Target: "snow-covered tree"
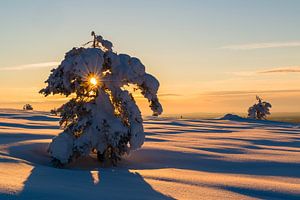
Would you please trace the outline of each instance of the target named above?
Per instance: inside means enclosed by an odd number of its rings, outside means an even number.
[[[256,98],[258,102],[252,106],[248,108],[248,118],[255,119],[260,119],[258,120],[266,119],[267,115],[270,115],[270,109],[272,106],[269,102],[263,101],[262,100],[259,96],[256,96]]]
[[[28,104],[26,104],[23,106],[23,110],[33,110],[33,109],[32,105]]]
[[[92,43],[92,47],[86,48],[85,47],[75,48],[66,53],[65,58],[57,68],[52,70],[49,78],[44,82],[48,85],[39,92],[45,95],[45,96],[59,94],[72,97],[70,101],[61,106],[58,110],[61,116],[60,125],[65,130],[52,140],[48,150],[53,159],[53,164],[58,167],[70,162],[76,157],[88,155],[92,152],[97,152],[97,156],[100,162],[108,162],[114,165],[124,154],[141,147],[144,142],[145,135],[144,133],[141,113],[132,95],[125,87],[131,85],[140,90],[143,96],[148,100],[154,116],[162,114],[162,107],[158,100],[157,93],[159,86],[158,80],[153,76],[145,72],[145,67],[139,59],[125,54],[118,54],[112,50],[113,44],[92,32],[93,40],[84,45]]]

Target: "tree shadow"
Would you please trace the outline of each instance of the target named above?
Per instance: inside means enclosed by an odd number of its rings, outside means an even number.
[[[10,147],[10,155],[24,160],[30,163],[34,166],[30,175],[24,183],[24,187],[22,191],[16,195],[0,194],[0,199],[51,199],[62,200],[71,199],[77,200],[87,199],[91,200],[106,199],[164,199],[169,200],[174,199],[155,190],[144,179],[139,173],[132,172],[127,168],[100,168],[100,164],[94,158],[90,157],[83,158],[64,169],[53,168],[50,164],[50,158],[45,151],[47,147],[47,143],[37,143]],[[80,166],[80,163],[84,163],[84,167]]]
[[[162,194],[156,191],[146,182],[141,175],[137,173],[133,173],[126,169],[99,169],[92,172],[88,171],[77,170],[59,169],[54,169],[50,167],[40,166],[36,166],[31,172],[31,174],[25,182],[24,190],[15,198],[22,199],[75,199],[96,199],[140,199],[173,199],[173,198]]]

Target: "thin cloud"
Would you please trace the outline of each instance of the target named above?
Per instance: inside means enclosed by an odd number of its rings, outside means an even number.
[[[231,45],[220,47],[220,49],[238,50],[251,50],[260,49],[277,48],[295,47],[300,47],[300,41],[295,41],[293,42],[279,42],[261,43],[253,43],[243,44]]]
[[[300,71],[300,66],[297,66],[293,67],[283,67],[277,68],[266,70],[264,70],[257,73],[263,74],[274,73],[299,73]]]
[[[201,95],[218,96],[226,96],[231,95],[229,96],[243,95],[247,95],[262,94],[285,93],[296,93],[300,92],[300,90],[292,90],[286,89],[288,90],[250,90],[232,91],[215,91],[211,92],[203,93]]]
[[[289,66],[285,67],[279,67],[262,70],[256,71],[247,71],[235,72],[231,72],[229,73],[238,76],[253,76],[263,74],[270,74],[287,73],[300,73],[300,66]]]
[[[181,94],[169,93],[162,93],[157,95],[160,97],[178,97],[183,96]],[[144,96],[141,94],[133,94],[134,98],[139,99],[144,99]]]
[[[158,94],[158,96],[163,97],[176,97],[181,96],[183,95],[172,93],[161,93],[163,94]]]
[[[50,67],[55,67],[59,65],[61,63],[57,62],[45,62],[41,63],[38,63],[22,65],[15,66],[9,67],[0,67],[0,71],[10,71],[19,70],[32,69],[36,69]]]

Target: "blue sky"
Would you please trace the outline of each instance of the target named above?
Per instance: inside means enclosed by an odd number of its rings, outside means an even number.
[[[169,113],[181,112],[185,110],[208,111],[243,111],[244,107],[256,99],[244,94],[250,91],[254,91],[276,102],[275,111],[300,111],[300,106],[296,107],[299,93],[289,91],[298,89],[299,82],[300,50],[300,1],[294,0],[211,0],[185,1],[181,0],[125,1],[84,1],[32,0],[22,1],[12,0],[0,2],[0,23],[1,27],[0,38],[0,92],[11,91],[12,95],[0,95],[0,102],[5,105],[13,99],[16,105],[21,98],[23,102],[32,97],[37,101],[42,101],[40,95],[36,94],[36,90],[43,86],[43,82],[47,77],[52,66],[31,68],[31,64],[60,62],[63,58],[65,52],[74,46],[79,46],[90,39],[90,33],[92,29],[114,43],[115,51],[128,53],[141,59],[146,66],[148,71],[154,74],[161,80],[161,93],[165,95],[165,101],[170,107]],[[239,91],[241,96],[220,96],[218,92]],[[259,73],[266,70],[283,69],[284,73]],[[200,103],[188,108],[183,103],[188,101]],[[25,65],[30,67],[22,69],[12,70]],[[244,101],[243,105],[236,106],[237,101]],[[271,90],[279,90],[276,94],[267,92]],[[287,107],[285,101],[292,106]],[[213,102],[207,103],[213,98]]]

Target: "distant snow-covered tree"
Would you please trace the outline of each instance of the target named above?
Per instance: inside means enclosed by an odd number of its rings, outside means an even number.
[[[270,115],[270,109],[272,106],[269,102],[263,101],[262,100],[259,96],[256,96],[256,98],[258,102],[252,106],[248,108],[248,118],[255,119],[260,119],[258,120],[266,119],[267,115]]]
[[[144,142],[145,135],[144,133],[141,113],[131,93],[127,90],[125,86],[132,85],[139,89],[144,97],[148,100],[154,116],[162,114],[162,107],[158,100],[157,93],[159,86],[158,80],[153,76],[145,72],[145,67],[139,59],[125,54],[118,54],[112,50],[113,44],[92,32],[93,40],[84,45],[92,43],[92,47],[86,48],[85,47],[75,48],[66,53],[65,58],[57,68],[52,70],[50,75],[46,82],[47,86],[39,92],[46,96],[53,94],[61,94],[67,96],[72,96],[71,100],[63,105],[58,110],[61,117],[60,124],[65,130],[52,140],[48,150],[53,159],[53,164],[58,167],[62,167],[65,164],[71,162],[74,158],[87,155],[91,152],[97,152],[97,156],[100,162],[107,162],[114,165],[125,154],[132,150],[140,148]]]
[[[33,109],[32,105],[28,104],[26,104],[23,106],[23,110],[33,110]]]

